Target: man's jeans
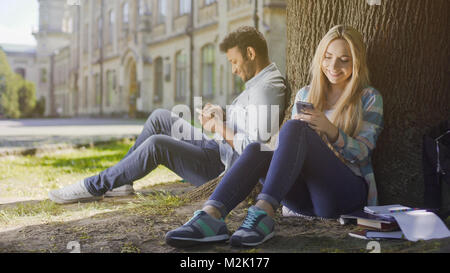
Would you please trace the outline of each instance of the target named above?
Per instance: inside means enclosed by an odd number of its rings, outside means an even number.
[[[265,178],[262,191],[257,198],[267,201],[276,209],[280,203],[295,212],[307,215],[328,218],[335,218],[342,214],[349,213],[365,206],[367,201],[368,187],[364,179],[354,174],[329,148],[322,140],[317,133],[304,122],[296,120],[290,120],[280,130],[278,147],[274,152],[268,151],[261,151],[260,143],[253,143],[247,146],[243,153],[226,174],[205,205],[211,205],[219,209],[224,217],[250,194],[252,190],[261,178]]]
[[[145,123],[143,130],[132,147],[120,162],[96,175],[85,179],[84,182],[86,187],[91,194],[98,196],[102,195],[109,190],[122,186],[126,184],[131,184],[135,181],[145,176],[153,170],[160,164],[165,166],[187,181],[196,186],[199,186],[210,180],[215,178],[226,169],[221,161],[218,144],[213,140],[208,138],[198,129],[193,127],[188,123],[167,110],[159,109],[153,112]],[[172,136],[172,128],[174,124],[178,127],[181,123],[184,130],[180,129],[184,136]]]

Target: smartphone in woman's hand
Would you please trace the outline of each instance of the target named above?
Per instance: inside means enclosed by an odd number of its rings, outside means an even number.
[[[306,102],[298,101],[296,104],[297,109],[297,113],[300,114],[300,113],[304,113],[305,108],[306,109],[309,110],[313,110],[314,108],[313,104]]]

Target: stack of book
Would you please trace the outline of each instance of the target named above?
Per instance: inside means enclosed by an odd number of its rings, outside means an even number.
[[[360,210],[353,213],[341,216],[339,220],[341,224],[353,223],[357,224],[360,229],[349,233],[350,236],[357,238],[370,240],[391,239],[403,239],[404,237],[402,232],[396,220],[390,214],[392,213],[392,209],[403,210],[408,208],[395,205],[391,205],[388,207],[365,207],[364,211]]]

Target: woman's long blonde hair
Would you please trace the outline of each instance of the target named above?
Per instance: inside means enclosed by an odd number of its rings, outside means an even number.
[[[342,25],[338,25],[329,30],[320,42],[314,56],[310,71],[312,78],[308,97],[308,101],[313,104],[315,108],[323,112],[326,108],[326,94],[330,83],[322,71],[322,63],[327,49],[330,43],[338,38],[347,41],[351,51],[353,64],[353,71],[350,79],[343,93],[335,105],[331,120],[334,125],[341,129],[348,135],[354,137],[357,135],[361,127],[363,119],[363,111],[361,97],[363,89],[369,86],[370,82],[366,59],[366,50],[362,35],[358,31],[351,27]]]

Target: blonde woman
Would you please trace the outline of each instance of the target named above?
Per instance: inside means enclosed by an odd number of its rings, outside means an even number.
[[[383,125],[383,106],[381,94],[369,85],[369,80],[365,47],[361,34],[353,28],[341,25],[332,28],[321,41],[316,51],[311,67],[311,84],[298,91],[295,102],[310,102],[314,109],[303,108],[299,113],[294,105],[291,119],[280,130],[277,149],[273,152],[263,151],[259,143],[254,143],[248,146],[233,167],[229,170],[203,208],[195,213],[193,218],[181,227],[166,234],[166,242],[172,246],[181,247],[204,242],[215,242],[229,239],[228,230],[224,221],[225,216],[248,196],[260,179],[264,180],[262,190],[255,205],[249,208],[247,216],[239,229],[231,236],[230,241],[233,246],[256,246],[274,236],[274,214],[279,205],[283,204],[283,214],[317,216],[325,218],[336,218],[340,215],[354,211],[368,204],[373,205],[377,204],[377,194],[370,157]]]

